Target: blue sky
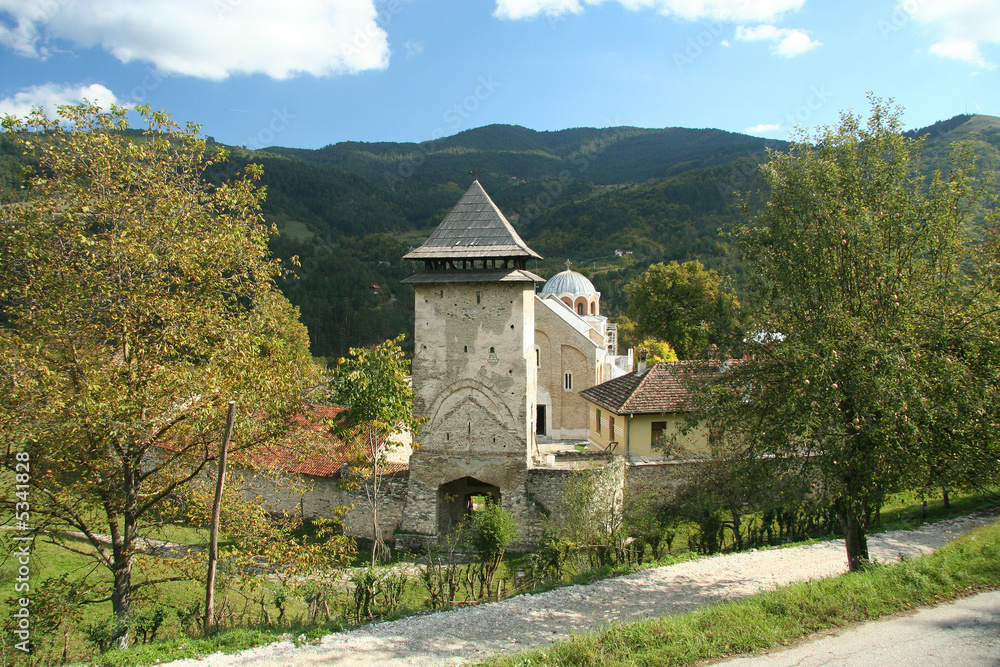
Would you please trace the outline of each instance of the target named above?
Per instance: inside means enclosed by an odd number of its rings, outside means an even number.
[[[53,106],[88,98],[104,105],[148,103],[180,120],[202,123],[204,132],[225,143],[255,147],[274,145],[314,148],[341,141],[422,141],[493,123],[517,124],[538,130],[625,125],[645,127],[709,127],[785,139],[794,126],[834,125],[841,109],[867,110],[866,91],[902,104],[907,127],[918,127],[965,112],[1000,115],[1000,3],[995,0],[441,0],[49,0],[0,0],[0,113],[24,114],[32,105]]]

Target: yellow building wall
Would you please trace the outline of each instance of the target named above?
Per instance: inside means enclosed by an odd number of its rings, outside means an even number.
[[[612,450],[615,454],[648,457],[661,457],[669,454],[661,450],[654,450],[652,446],[652,426],[654,422],[666,422],[664,432],[668,436],[676,436],[675,445],[680,450],[673,454],[679,458],[690,456],[705,456],[711,453],[709,442],[709,431],[707,427],[698,427],[685,434],[680,434],[685,422],[685,414],[669,414],[619,415],[588,402],[589,420],[589,440],[594,447],[605,451],[611,442],[619,443]],[[611,426],[609,418],[613,418],[614,433],[609,432]]]
[[[628,420],[628,454],[635,456],[660,457],[671,453],[652,448],[652,427],[654,422],[666,422],[664,432],[665,437],[675,437],[674,446],[680,450],[673,454],[679,458],[685,458],[690,455],[710,455],[708,427],[698,427],[685,434],[681,434],[686,418],[685,414],[659,414],[657,415],[636,415]]]
[[[626,417],[608,411],[588,402],[589,433],[588,438],[593,446],[601,450],[607,450],[612,442],[618,443],[612,450],[615,454],[624,455],[625,451]],[[609,420],[613,418],[614,434],[611,433],[612,424]]]

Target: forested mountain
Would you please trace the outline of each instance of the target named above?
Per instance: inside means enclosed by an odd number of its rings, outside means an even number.
[[[581,180],[604,185],[662,178],[694,167],[720,164],[744,155],[760,153],[765,145],[779,146],[783,143],[723,131],[679,128],[653,129],[618,127],[600,129],[580,128],[550,132],[539,132],[518,126],[491,125],[462,132],[453,136],[420,143],[378,143],[344,142],[316,150],[274,148],[266,149],[317,164],[340,167],[391,187],[409,186],[452,180],[468,173],[470,156],[479,161],[484,174],[523,179],[555,178],[565,169]]]
[[[313,150],[274,147],[253,151],[233,146],[230,161],[209,171],[211,180],[226,178],[250,162],[262,163],[267,197],[263,212],[282,232],[271,242],[275,254],[287,260],[297,255],[299,264],[282,286],[310,330],[314,355],[333,357],[345,354],[348,347],[367,345],[401,333],[412,334],[412,290],[399,282],[418,268],[401,259],[409,247],[419,245],[471,183],[473,171],[528,244],[546,258],[530,267],[545,277],[563,269],[567,258],[602,291],[602,306],[611,316],[624,309],[622,287],[651,262],[696,259],[740,282],[740,266],[728,256],[722,233],[738,218],[737,192],[756,193],[764,186],[757,169],[769,149],[782,150],[786,143],[710,129],[577,128],[553,132],[538,132],[517,126],[493,125],[418,144],[344,142]],[[952,141],[975,134],[980,165],[987,173],[1000,171],[1000,117],[962,115],[910,133],[926,137],[926,169],[945,168]],[[13,155],[0,136],[0,185],[7,200],[16,195],[20,157]]]
[[[336,167],[358,175],[397,194],[403,211],[415,228],[434,224],[436,217],[454,203],[454,188],[442,186],[459,183],[459,195],[470,179],[470,171],[477,166],[480,181],[502,207],[526,205],[544,196],[545,189],[518,187],[552,179],[607,186],[658,181],[696,169],[725,164],[742,157],[760,158],[768,146],[780,148],[784,143],[716,130],[698,130],[681,128],[649,129],[622,127],[600,129],[580,128],[551,132],[538,132],[517,126],[493,125],[422,143],[376,143],[344,142],[317,150],[268,148],[269,152],[327,167]]]

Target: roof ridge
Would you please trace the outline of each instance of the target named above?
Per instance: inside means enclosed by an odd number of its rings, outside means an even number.
[[[685,412],[691,409],[692,389],[685,380],[687,369],[696,368],[701,362],[690,360],[671,362],[656,362],[648,367],[643,374],[637,376],[634,371],[622,376],[591,387],[580,392],[585,399],[618,414],[651,414],[667,412]]]
[[[628,396],[628,397],[623,403],[623,408],[632,407],[629,405],[640,391],[645,385],[649,379],[651,371],[657,366],[655,362],[652,367],[647,367],[645,371],[640,375],[636,372],[639,379],[635,386]]]

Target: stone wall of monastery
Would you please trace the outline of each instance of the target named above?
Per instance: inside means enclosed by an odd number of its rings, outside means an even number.
[[[456,511],[443,488],[453,484],[463,488],[494,487],[510,511],[522,514],[525,478],[528,462],[528,440],[535,414],[534,394],[526,389],[536,385],[536,368],[533,344],[534,293],[531,281],[418,284],[415,291],[415,350],[411,368],[414,380],[414,414],[428,419],[417,438],[421,445],[410,459],[410,494],[402,529],[417,541],[433,537],[454,518]]]
[[[349,535],[370,538],[372,533],[370,507],[363,489],[349,490],[340,487],[337,480],[304,476],[277,479],[235,469],[233,484],[240,484],[243,497],[266,503],[269,511],[301,514],[308,518],[335,516],[339,508],[352,507],[343,517]],[[512,513],[520,530],[519,538],[512,548],[517,551],[531,549],[541,538],[546,520],[559,520],[566,482],[579,471],[564,463],[558,468],[534,468],[511,474],[503,495],[503,506]],[[597,504],[621,506],[622,494],[640,493],[648,489],[676,489],[689,466],[697,466],[699,462],[661,462],[624,465],[621,458],[607,464],[580,464],[599,477]],[[384,539],[391,541],[403,524],[405,510],[411,521],[415,515],[426,525],[437,525],[439,508],[435,489],[424,488],[418,480],[410,480],[405,475],[382,478],[382,500],[379,506],[379,525]],[[398,546],[405,548],[421,548],[429,545],[426,538],[408,541],[403,535]]]
[[[243,497],[249,501],[261,502],[269,511],[277,513],[285,512],[309,518],[332,518],[343,508],[350,508],[343,518],[347,534],[355,537],[372,538],[371,508],[364,488],[350,489],[342,488],[336,479],[307,476],[268,477],[264,474],[231,468],[231,483],[238,486]],[[391,540],[394,532],[402,521],[407,493],[407,477],[395,475],[382,478],[380,483],[379,524],[383,539]]]

